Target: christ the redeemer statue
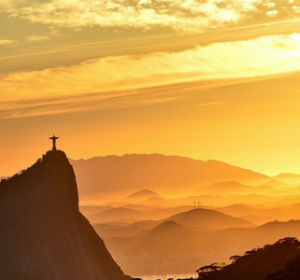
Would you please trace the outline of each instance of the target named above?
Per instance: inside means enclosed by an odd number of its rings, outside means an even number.
[[[53,145],[52,150],[55,151],[56,151],[56,140],[60,138],[61,137],[56,137],[54,134],[53,137],[48,138],[51,139],[53,141]]]

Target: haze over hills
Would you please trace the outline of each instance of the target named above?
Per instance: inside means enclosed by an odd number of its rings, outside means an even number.
[[[127,155],[120,157],[116,156],[98,157],[87,160],[69,160],[74,168],[80,188],[79,191],[82,198],[89,198],[105,194],[115,194],[124,195],[144,189],[149,189],[164,195],[185,194],[202,186],[220,182],[236,181],[245,184],[262,184],[270,179],[269,177],[255,172],[217,161],[203,161],[175,156],[167,156],[156,154],[150,155]]]
[[[217,194],[215,193],[222,194],[232,195],[243,194],[249,194],[254,193],[255,188],[253,187],[247,186],[240,183],[233,181],[229,181],[231,182],[221,182],[215,183],[209,186],[205,186],[200,188],[198,191],[202,194]]]
[[[92,166],[85,166],[86,161],[79,161],[83,166],[76,167],[93,176],[91,172],[108,185],[94,184],[95,198],[100,198],[103,203],[81,205],[80,209],[85,213],[97,232],[104,240],[111,253],[126,272],[134,275],[146,273],[191,273],[200,265],[215,261],[223,261],[233,254],[239,254],[246,250],[272,242],[289,235],[297,236],[300,229],[300,221],[284,223],[274,222],[255,228],[256,220],[259,224],[276,218],[283,220],[293,217],[298,219],[299,205],[292,202],[299,201],[297,188],[266,176],[218,162],[203,162],[177,157],[169,157],[158,155],[143,156],[133,155],[122,157],[96,158]],[[40,214],[49,221],[43,229],[35,229],[42,234],[52,226],[51,232],[56,229],[51,222],[53,214],[57,220],[59,206],[54,208],[61,195],[51,192],[51,204],[48,208],[45,194],[40,191],[37,196],[44,195],[39,206],[38,223],[42,224]],[[70,226],[75,237],[68,233],[78,246],[83,246],[79,240],[83,233],[73,223],[73,215],[80,216],[79,221],[86,234],[96,237],[94,233],[89,233],[87,221],[83,223],[76,204],[75,214],[70,210],[63,209],[70,212],[64,219],[64,225],[59,225],[60,230],[54,234],[59,235],[61,231]],[[33,167],[34,174],[40,181],[43,176],[37,171],[44,170],[46,174],[52,163],[47,160],[51,153]],[[107,159],[112,160],[110,168],[119,176],[111,176],[107,168],[98,169],[99,159],[105,167]],[[64,250],[64,245],[59,249],[52,250],[60,257],[54,257],[61,261],[68,253],[54,250]],[[88,267],[97,275],[98,265],[93,258]],[[75,262],[85,263],[80,259],[83,251],[77,252],[75,245],[73,254],[78,255]],[[67,193],[61,196],[78,202],[76,195]],[[193,209],[197,202],[205,204],[205,208]],[[106,189],[101,186],[112,186],[112,193],[106,193]],[[27,178],[28,170],[15,178]],[[200,188],[199,195],[193,196],[187,195]],[[95,246],[101,251],[106,249],[103,243]],[[120,278],[114,276],[113,280],[123,278],[124,274],[119,271]],[[85,257],[95,254],[91,248]],[[64,168],[60,168],[58,175],[62,177]],[[286,196],[279,196],[277,192],[286,192]],[[140,177],[141,173],[147,177],[150,182]],[[106,250],[104,259],[111,258]],[[236,204],[246,200],[248,205]],[[92,244],[85,244],[83,252]],[[15,222],[24,225],[18,219],[14,217]],[[5,179],[1,185],[9,184]],[[60,157],[55,156],[55,160],[60,161]],[[37,186],[32,182],[36,193]],[[139,170],[141,164],[145,170]],[[214,206],[210,210],[206,205]],[[204,185],[209,180],[214,182]],[[277,186],[263,185],[269,183]],[[174,172],[180,167],[180,172]],[[179,191],[184,191],[181,197]],[[37,208],[31,213],[37,213]],[[55,214],[47,213],[51,210]],[[70,188],[74,190],[74,184]],[[46,208],[50,210],[39,210]]]
[[[152,209],[154,210],[147,211],[148,215],[148,217],[155,220],[164,219],[165,219],[173,215],[188,211],[189,211],[195,208],[191,205],[182,205],[184,206],[166,208],[156,209]]]
[[[253,226],[253,224],[243,219],[237,218],[232,217],[227,215],[213,210],[205,209],[196,209],[186,212],[180,213],[170,217],[166,220],[177,222],[179,224],[190,227],[196,227],[208,229],[219,229],[236,228],[249,227]]]
[[[150,199],[156,197],[158,198],[162,196],[159,194],[150,190],[148,190],[144,189],[146,190],[141,190],[132,194],[129,195],[125,197],[125,200],[134,201],[142,201]]]
[[[269,186],[276,188],[289,188],[296,187],[286,183],[284,183],[278,180],[273,180],[275,179],[268,181],[263,184]]]
[[[267,207],[257,206],[235,205],[220,208],[216,208],[216,210],[226,214],[231,215],[235,217],[240,217],[258,224],[261,224],[276,220],[283,221],[288,221],[293,219],[300,220],[300,204],[295,204],[287,206],[282,207],[282,206],[266,208]]]
[[[153,220],[162,221],[166,219],[175,221],[183,225],[193,227],[197,227],[209,229],[221,229],[235,227],[250,227],[254,225],[252,223],[243,219],[230,216],[213,210],[205,209],[192,209],[192,206],[184,206],[180,207],[142,211],[121,207],[108,209],[95,214],[87,215],[90,222],[94,224],[99,223],[131,223],[146,220]]]
[[[215,183],[209,186],[205,186],[198,189],[198,193],[201,194],[208,194],[213,195],[211,194],[228,195],[226,196],[233,195],[240,195],[259,194],[263,194],[270,193],[275,191],[275,188],[274,188],[270,186],[260,186],[256,187],[248,186],[242,184],[234,181],[229,181],[231,182],[221,182]]]
[[[113,208],[103,211],[102,212],[93,214],[88,216],[89,221],[93,223],[98,222],[133,222],[141,220],[146,218],[146,216],[144,213],[133,209],[120,207],[118,208]]]
[[[187,233],[186,237],[190,236],[188,230],[181,225],[173,221],[167,221],[162,223],[156,227],[150,230],[146,233],[143,236],[138,242],[134,243],[132,247],[127,251],[128,255],[141,255],[142,252],[147,252],[147,254],[154,254],[158,253],[158,247],[159,249],[159,254],[162,256],[168,256],[171,254],[175,254],[182,253],[182,247],[186,245],[178,243],[179,235],[182,239]]]
[[[94,228],[99,235],[100,236],[104,238],[106,237],[108,238],[115,237],[128,238],[140,233],[148,229],[149,225],[148,227],[146,224],[133,223],[129,225],[118,225],[109,223],[105,224],[106,223],[102,223],[100,224],[96,224],[95,223]],[[150,226],[150,228],[154,227],[158,223],[154,223],[154,224]]]
[[[273,177],[273,179],[278,180],[284,183],[292,185],[300,184],[300,175],[298,174],[285,173],[281,173]]]
[[[122,207],[136,210],[141,211],[142,211],[145,212],[143,211],[153,210],[153,207],[151,206],[144,205],[131,203],[130,204],[126,204],[123,206]]]
[[[299,219],[297,202],[300,200],[299,192],[296,187],[290,191],[286,191],[285,195],[281,195],[283,191],[276,190],[271,192],[268,192],[274,188],[268,186],[254,187],[248,187],[255,189],[262,189],[268,193],[264,194],[243,194],[238,195],[226,193],[226,189],[230,186],[231,182],[226,183],[217,183],[212,185],[224,190],[218,190],[214,189],[210,191],[216,194],[171,198],[168,197],[162,198],[153,197],[144,201],[126,199],[130,196],[125,199],[121,198],[93,206],[89,205],[81,205],[81,211],[89,218],[92,223],[98,223],[117,222],[128,223],[147,219],[156,220],[165,219],[173,215],[193,209],[198,205],[204,206],[204,208],[214,209],[223,213],[228,214],[234,217],[245,219],[255,224],[261,224],[275,220],[286,221],[292,219]],[[241,184],[235,183],[237,191]],[[111,210],[104,213],[104,210]],[[148,193],[151,197],[152,192]]]
[[[79,207],[81,213],[82,213],[87,216],[88,215],[90,215],[102,212],[106,210],[112,209],[114,207],[110,206],[84,206],[84,205]]]
[[[249,250],[269,244],[273,243],[282,238],[289,236],[300,238],[300,221],[280,222],[274,222],[255,228],[236,228],[221,230],[200,229],[182,226],[175,222],[170,220],[144,231],[126,238],[112,237],[106,236],[104,240],[114,257],[124,268],[126,272],[134,275],[152,273],[193,273],[197,267],[214,262],[224,262],[228,263],[230,257],[234,255],[240,255]]]
[[[262,246],[269,242],[273,242],[288,235],[299,236],[300,221],[292,221],[284,223],[274,222],[255,228],[254,223],[277,219],[300,218],[300,205],[291,203],[298,200],[297,189],[283,183],[276,188],[269,186],[257,186],[257,181],[251,185],[237,181],[221,181],[206,185],[202,189],[212,193],[193,196],[177,196],[176,189],[180,187],[175,185],[175,192],[171,192],[173,186],[168,181],[173,175],[181,178],[182,190],[184,181],[192,182],[188,176],[185,180],[176,173],[173,168],[168,170],[166,178],[161,175],[162,186],[156,177],[151,183],[153,190],[144,185],[133,192],[130,183],[133,179],[133,185],[140,186],[141,180],[130,173],[123,186],[128,189],[119,195],[98,193],[98,197],[104,194],[108,202],[95,205],[81,205],[80,209],[86,214],[98,234],[102,237],[113,256],[126,272],[135,275],[147,273],[192,273],[199,266],[215,261],[226,261],[231,255],[238,254],[257,246]],[[33,228],[37,233],[37,240],[57,259],[56,270],[62,271],[61,265],[68,256],[64,232],[67,232],[74,244],[72,254],[76,255],[75,261],[68,260],[67,265],[72,270],[72,263],[78,264],[79,269],[86,270],[82,266],[89,257],[90,280],[99,273],[106,273],[106,268],[110,267],[104,279],[120,279],[124,276],[110,256],[101,240],[94,232],[90,232],[90,226],[78,211],[78,198],[74,173],[64,154],[50,153],[28,170],[12,179],[3,181],[0,186],[5,194],[16,187],[21,198],[16,205],[13,197],[7,196],[6,201],[1,207],[15,207],[10,216],[14,222],[5,220],[3,212],[0,216],[7,231],[3,230],[0,237],[7,238],[11,223],[26,239]],[[221,170],[214,172],[218,178],[240,174],[246,174],[252,178],[262,178],[260,182],[266,183],[273,180],[268,177],[221,163],[217,163],[234,172],[226,175]],[[183,159],[187,166],[196,166],[193,172],[189,171],[194,181],[190,185],[189,192],[195,191],[194,182],[204,182],[196,176],[199,162],[187,159]],[[160,167],[155,157],[168,161],[168,156],[145,156],[144,162],[148,162],[148,157],[157,164],[156,171],[157,175]],[[48,231],[61,241],[58,246],[53,240],[42,240],[42,236],[47,235]],[[36,219],[33,226],[24,226],[24,212],[32,220]],[[94,259],[99,254],[98,249],[103,255],[97,259],[105,259],[105,268]],[[277,191],[285,191],[285,187],[292,190],[285,196],[277,196]],[[48,258],[39,255],[43,267],[48,265]],[[205,208],[193,209],[197,202],[205,203]],[[7,246],[17,246],[23,239],[16,235],[16,243]],[[120,179],[115,177],[110,181],[122,185]],[[48,178],[42,191],[38,188],[45,180],[44,176]],[[208,209],[207,204],[225,206]],[[168,191],[166,197],[159,194],[165,191],[164,185]],[[25,251],[31,251],[28,246],[21,243]],[[56,186],[63,186],[66,181],[70,185],[66,188]],[[233,203],[247,201],[249,205]],[[62,217],[58,217],[61,212],[69,213]],[[94,240],[92,245],[88,242],[90,238]],[[51,179],[57,182],[54,188]],[[69,198],[72,202],[62,203]],[[175,157],[178,161],[182,164],[181,158]],[[126,159],[131,163],[131,155]],[[148,166],[149,172],[154,164]],[[266,207],[270,204],[278,207]],[[82,241],[83,237],[88,237],[86,241]],[[29,190],[33,190],[33,198]],[[256,195],[253,191],[262,193]],[[47,222],[42,223],[46,217]],[[203,166],[201,172],[205,172]],[[208,172],[214,173],[208,168]],[[3,271],[8,275],[9,271]],[[23,226],[22,230],[17,227]],[[45,225],[40,229],[41,224]],[[6,246],[2,256],[6,251]]]
[[[102,279],[113,280],[124,279],[124,275],[107,250],[103,242],[86,219],[80,213],[78,207],[78,195],[75,174],[64,153],[56,150],[50,151],[33,165],[21,174],[6,180],[2,180],[0,184],[0,222],[1,226],[0,235],[1,242],[0,259],[0,274],[2,279],[22,279],[26,280],[39,279],[50,280],[69,279],[80,280],[84,279],[97,280]]]

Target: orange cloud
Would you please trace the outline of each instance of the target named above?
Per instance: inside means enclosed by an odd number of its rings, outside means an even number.
[[[104,28],[134,28],[149,29],[159,27],[164,27],[185,33],[198,33],[207,28],[217,28],[227,26],[232,26],[249,23],[267,22],[277,20],[282,20],[295,18],[299,15],[300,5],[299,1],[263,0],[207,0],[203,1],[191,0],[146,0],[134,1],[130,0],[126,1],[122,0],[61,0],[37,1],[33,6],[31,1],[25,0],[9,0],[4,3],[0,3],[1,8],[12,17],[18,17],[26,19],[30,21],[55,26],[78,28],[89,26],[90,27],[98,26]]]
[[[50,103],[56,102],[60,103],[71,97],[82,96],[89,98],[96,96],[98,100],[106,100],[127,95],[126,90],[130,90],[186,82],[225,79],[256,77],[296,71],[300,71],[300,34],[267,36],[251,40],[220,43],[216,43],[179,52],[162,52],[145,55],[110,56],[99,59],[87,61],[78,65],[27,72],[12,73],[1,77],[0,82],[1,94],[0,98],[1,102],[0,110],[12,110],[26,107],[22,102],[15,105],[17,101],[53,99]],[[159,101],[167,102],[170,97],[161,96],[147,103]],[[138,96],[140,92],[130,93]],[[62,112],[60,107],[57,112]]]
[[[26,40],[29,42],[34,42],[47,41],[51,40],[51,37],[49,36],[41,36],[34,35],[26,37]]]
[[[78,28],[86,26],[119,27],[141,28],[168,27],[181,32],[198,33],[204,28],[210,28],[215,25],[219,27],[230,24],[235,24],[243,20],[250,11],[255,11],[257,0],[243,1],[239,0],[211,1],[181,0],[177,1],[171,0],[142,0],[138,1],[108,0],[62,0],[42,1],[32,5],[30,1],[10,0],[8,3],[2,4],[2,8],[11,15],[9,16],[25,18],[32,22],[37,22],[45,24]]]
[[[0,45],[11,45],[16,43],[16,41],[14,40],[0,40]]]

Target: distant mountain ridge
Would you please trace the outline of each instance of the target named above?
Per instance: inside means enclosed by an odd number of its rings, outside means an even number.
[[[131,209],[130,208],[118,207],[119,208],[114,208],[103,211],[99,213],[96,213],[88,216],[89,219],[92,223],[97,222],[100,220],[102,222],[115,222],[113,221],[120,222],[133,222],[141,220],[145,217],[145,214],[137,210]]]
[[[275,176],[273,176],[273,179],[281,181],[287,184],[295,185],[296,184],[300,184],[300,175],[298,174],[284,173],[280,173],[282,174],[279,174]]]
[[[253,225],[252,223],[240,218],[236,218],[213,210],[207,209],[196,209],[177,214],[168,218],[167,221],[173,221],[184,226],[191,227],[198,227],[206,229],[224,229],[233,228],[252,227]]]
[[[209,186],[205,186],[198,189],[198,192],[202,194],[216,194],[216,193],[220,195],[240,195],[259,194],[264,193],[271,192],[275,190],[276,189],[270,186],[261,186],[255,187],[244,185],[238,182],[232,181],[228,182],[221,182],[215,183]]]
[[[264,185],[270,186],[276,188],[288,188],[292,187],[292,186],[286,183],[284,183],[278,180],[272,179],[272,180],[265,182]]]
[[[229,181],[231,182],[221,182],[215,183],[209,186],[205,186],[199,189],[199,192],[202,193],[220,193],[220,192],[223,193],[225,192],[230,194],[234,193],[233,194],[244,192],[242,193],[248,193],[248,194],[252,192],[253,194],[253,187],[247,186],[240,183],[233,181]]]
[[[244,184],[249,183],[259,185],[271,179],[268,176],[249,170],[230,165],[219,161],[215,161],[211,160],[207,161],[195,160],[183,157],[175,156],[167,156],[158,154],[146,155],[134,155],[98,157],[86,160],[70,160],[76,173],[80,193],[81,197],[93,197],[105,194],[112,194],[116,193],[125,195],[131,192],[135,192],[145,188],[164,195],[177,193],[182,194],[196,189],[202,186],[208,185],[219,182],[235,181]]]
[[[136,192],[131,194],[125,197],[125,201],[126,199],[131,200],[143,200],[150,199],[154,197],[160,197],[162,196],[153,191],[146,189]]]

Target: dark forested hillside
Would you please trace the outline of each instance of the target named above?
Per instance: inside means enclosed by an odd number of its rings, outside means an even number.
[[[291,262],[287,262],[300,256],[300,242],[295,238],[284,238],[272,245],[266,245],[261,248],[257,248],[247,252],[242,256],[231,256],[232,264],[225,266],[221,264],[214,263],[210,265],[202,267],[198,270],[199,278],[203,280],[262,280],[266,279],[271,280],[291,280],[291,278],[280,278],[284,273],[288,274],[292,268],[294,263],[300,261],[298,260]],[[286,265],[287,271],[277,273],[272,276],[269,275],[283,269]]]

